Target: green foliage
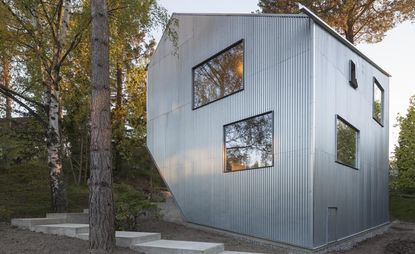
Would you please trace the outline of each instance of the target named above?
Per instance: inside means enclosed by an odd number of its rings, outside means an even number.
[[[136,229],[139,217],[152,213],[157,216],[158,212],[157,207],[153,204],[146,198],[142,192],[138,191],[131,186],[122,183],[120,184],[114,184],[114,194],[116,217],[116,228],[119,230],[134,230]]]
[[[396,167],[398,171],[398,175],[394,181],[394,186],[398,189],[403,192],[410,193],[415,193],[415,96],[410,98],[410,103],[406,117],[398,116],[398,123],[400,130],[398,144],[395,148]]]
[[[0,163],[0,221],[8,221],[12,218],[27,217],[44,217],[49,210],[51,204],[50,200],[49,173],[45,161],[41,160],[34,160],[18,165],[13,165],[9,168],[5,168]],[[69,202],[68,206],[69,212],[79,212],[84,208],[88,208],[88,190],[87,186],[77,186],[68,181],[67,187],[67,193]]]
[[[415,222],[415,196],[408,196],[395,194],[391,194],[390,197],[390,215],[393,220],[397,220],[409,222]]]
[[[44,133],[39,123],[31,117],[24,117],[22,118],[15,118],[10,121],[4,119],[0,119],[0,163],[5,167],[21,163],[35,159],[44,158],[46,155],[46,150],[44,146]]]

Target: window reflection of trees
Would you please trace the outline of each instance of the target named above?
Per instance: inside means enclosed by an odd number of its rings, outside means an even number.
[[[204,63],[193,69],[194,102],[194,107],[196,108],[213,101],[243,89],[243,73],[244,69],[243,62],[243,42],[241,42],[236,45]]]
[[[273,163],[273,113],[268,113],[263,115],[258,116],[225,126],[224,130],[225,134],[226,169],[226,171],[234,171],[271,166]]]
[[[358,132],[340,119],[337,119],[337,161],[342,163],[357,168],[357,138]]]
[[[383,111],[383,92],[377,84],[375,80],[373,87],[374,85],[374,91],[373,89],[374,94],[373,107],[373,118],[380,123],[382,123],[383,119],[383,114],[382,109]]]

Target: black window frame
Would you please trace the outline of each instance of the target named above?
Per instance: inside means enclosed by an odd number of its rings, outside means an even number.
[[[335,162],[344,166],[357,170],[359,170],[360,166],[360,130],[358,129],[354,126],[348,121],[339,115],[337,114],[335,118]],[[338,151],[337,144],[338,146],[337,129],[337,121],[339,120],[345,124],[349,127],[356,131],[357,135],[356,136],[356,162],[356,166],[353,166],[338,160],[338,156],[337,155]]]
[[[350,60],[349,63],[349,83],[352,88],[357,89],[358,87],[357,75],[356,70],[356,65],[354,61],[352,60]]]
[[[241,39],[234,43],[203,61],[196,65],[192,67],[192,78],[191,82],[192,86],[192,110],[195,110],[208,105],[215,102],[240,92],[244,91],[245,87],[245,39]],[[195,94],[194,75],[194,73],[195,69],[203,65],[216,57],[217,57],[227,51],[241,43],[242,43],[243,57],[242,62],[243,66],[242,81],[242,85],[241,89],[209,102],[200,106],[195,107],[195,102],[194,98]]]
[[[274,166],[275,148],[274,141],[275,143],[275,137],[274,133],[275,129],[274,122],[274,111],[271,110],[263,113],[252,116],[239,120],[223,125],[223,173],[232,173],[241,172],[249,170],[261,169],[265,168],[269,168]],[[226,139],[225,128],[230,125],[249,120],[250,119],[262,116],[267,114],[271,114],[272,116],[272,161],[271,165],[267,166],[258,167],[252,168],[247,168],[239,170],[229,171],[226,170],[227,159],[226,152]]]
[[[384,90],[379,81],[374,77],[373,79],[372,92],[372,118],[382,127],[384,127],[384,109],[385,99]],[[375,99],[375,86],[377,86],[381,92],[381,121],[377,121],[379,120],[375,118],[375,109],[374,105]]]

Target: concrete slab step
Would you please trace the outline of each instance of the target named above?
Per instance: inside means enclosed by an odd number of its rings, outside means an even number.
[[[263,254],[261,253],[245,252],[233,251],[225,251],[218,254]]]
[[[65,223],[82,224],[88,224],[89,222],[89,214],[83,213],[47,213],[46,216],[46,218],[56,218],[65,219]]]
[[[156,241],[161,239],[161,234],[159,233],[142,232],[120,231],[116,231],[116,245],[122,247],[129,247],[132,245],[153,241]],[[89,240],[89,233],[82,233],[75,236],[78,238],[84,240]]]
[[[35,226],[39,225],[58,224],[65,223],[66,221],[65,219],[61,218],[16,218],[11,220],[11,225],[15,226],[20,228],[33,230]]]
[[[89,214],[89,209],[87,208],[88,209],[83,209],[83,213],[85,213]]]
[[[188,241],[159,240],[155,241],[138,244],[133,245],[129,248],[139,252],[143,252],[147,254],[208,254],[217,254],[224,251],[224,244],[220,243],[194,242]]]
[[[34,230],[36,232],[41,232],[46,234],[63,235],[63,236],[76,237],[78,234],[85,233],[89,232],[89,225],[87,224],[75,224],[66,223],[62,224],[41,225],[34,226]]]

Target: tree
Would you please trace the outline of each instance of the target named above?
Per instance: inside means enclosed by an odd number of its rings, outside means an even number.
[[[132,114],[128,104],[134,103],[131,99],[131,94],[138,90],[142,90],[142,84],[145,83],[146,76],[141,74],[139,70],[143,70],[154,50],[155,42],[148,34],[154,27],[167,22],[167,12],[154,0],[131,1],[121,0],[112,0],[108,2],[110,18],[109,22],[110,32],[110,73],[112,84],[112,109],[113,143],[114,165],[114,174],[118,173],[122,167],[122,162],[125,158],[125,145],[129,130],[137,130],[131,121]],[[141,118],[145,119],[145,106],[139,115],[134,115],[134,119]],[[142,77],[142,82],[133,82]],[[144,125],[143,120],[140,124]]]
[[[19,53],[25,61],[29,61],[33,58],[37,59],[39,66],[38,66],[41,79],[37,84],[43,85],[43,99],[41,107],[45,112],[47,117],[46,121],[39,117],[39,121],[44,123],[46,130],[46,139],[48,154],[48,164],[50,175],[51,199],[51,207],[53,212],[62,212],[66,210],[66,202],[63,173],[61,148],[62,146],[60,124],[61,112],[60,100],[61,96],[60,92],[61,70],[68,56],[81,40],[84,31],[88,25],[89,21],[81,22],[77,22],[75,26],[71,26],[70,19],[71,15],[82,16],[82,2],[78,1],[74,3],[70,0],[42,1],[36,1],[24,0],[20,1],[6,0],[1,0],[2,5],[7,11],[10,20],[8,23],[8,29],[13,35],[5,38],[10,44],[18,45]],[[16,101],[19,105],[25,107],[31,114],[37,116],[36,112],[19,100],[20,95],[15,93],[13,98],[9,95],[14,93],[3,86],[0,90],[2,93]],[[32,101],[36,105],[41,103]],[[72,5],[76,3],[77,7]]]
[[[91,112],[91,138],[90,151],[91,155],[90,178],[89,186],[90,192],[90,206],[89,211],[90,217],[89,228],[90,250],[93,253],[110,253],[115,245],[115,229],[114,206],[112,188],[111,128],[110,90],[109,73],[109,36],[107,0],[91,0],[91,7],[92,26],[91,51]]]
[[[398,23],[414,17],[415,9],[415,4],[413,0],[396,0],[392,1],[388,0],[341,0],[343,1],[331,0],[314,1],[308,0],[259,0],[258,5],[263,13],[294,13],[298,12],[298,3],[302,4],[314,12],[321,18],[340,33],[345,36],[347,40],[354,44],[362,42],[375,43],[380,41],[385,37],[385,33],[392,28]]]
[[[406,117],[398,116],[398,124],[400,128],[400,131],[398,140],[398,144],[395,148],[396,167],[399,173],[396,181],[397,181],[398,188],[406,192],[415,193],[415,96],[411,96],[410,103]]]

